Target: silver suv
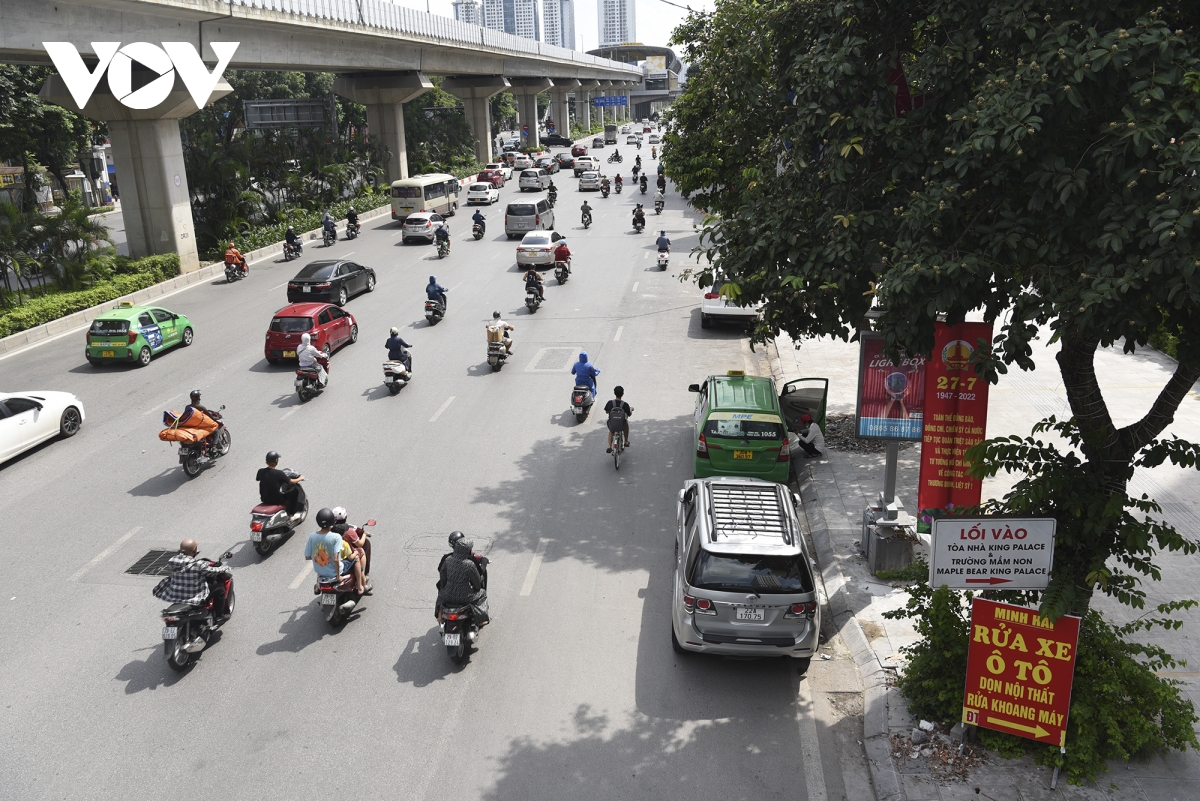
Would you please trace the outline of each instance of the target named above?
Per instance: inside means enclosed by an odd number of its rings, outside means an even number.
[[[820,603],[790,491],[783,485],[752,478],[717,477],[686,481],[677,503],[679,525],[675,548],[676,561],[672,607],[672,645],[677,653],[689,651],[731,656],[789,656],[799,660],[798,667],[803,672],[817,650],[820,627]]]

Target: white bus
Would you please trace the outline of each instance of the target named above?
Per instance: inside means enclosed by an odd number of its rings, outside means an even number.
[[[438,213],[447,216],[453,215],[458,208],[459,202],[458,196],[460,187],[458,179],[451,175],[435,173],[415,176],[393,182],[391,186],[392,219],[402,222],[412,213],[421,211]]]

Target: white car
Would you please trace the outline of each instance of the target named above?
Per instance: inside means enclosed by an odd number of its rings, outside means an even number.
[[[506,181],[511,180],[512,174],[512,168],[506,164],[499,162],[485,164],[485,170],[495,170],[502,173]]]
[[[542,191],[548,188],[551,180],[548,172],[544,168],[532,167],[521,172],[518,185],[521,192],[530,191]]]
[[[513,170],[522,170],[527,169],[533,166],[533,160],[526,154],[518,154],[514,157],[513,164]]]
[[[50,439],[57,437],[69,438],[78,432],[84,421],[84,408],[82,402],[72,393],[53,391],[29,391],[27,392],[0,393],[0,463],[5,461]]]
[[[635,145],[638,140],[638,136],[634,135],[635,134],[631,134],[626,137],[626,145]]]
[[[624,134],[628,134],[631,130],[631,126],[627,124],[621,127],[620,133]]]
[[[658,133],[651,133],[648,138],[648,142],[653,145],[660,143],[660,137]]]
[[[597,160],[589,156],[583,156],[575,158],[573,170],[575,177],[581,177],[583,173],[596,170],[598,166]]]
[[[589,170],[581,175],[579,179],[578,186],[579,191],[591,190],[598,191],[601,189],[601,181],[599,172]]]
[[[700,321],[702,328],[710,328],[713,322],[721,322],[734,323],[746,326],[752,325],[758,322],[764,306],[763,302],[750,306],[740,306],[722,296],[721,289],[728,282],[717,276],[713,286],[706,291],[702,300]]]
[[[402,243],[406,244],[413,240],[420,239],[432,244],[435,239],[435,232],[445,221],[441,215],[428,212],[418,212],[408,216],[402,226],[401,235]]]
[[[491,183],[479,182],[469,185],[467,195],[467,205],[490,205],[499,201],[499,191]]]
[[[564,237],[555,231],[546,231],[532,231],[525,234],[517,248],[516,260],[519,267],[536,266],[546,266],[553,267],[554,261],[554,250],[558,241]]]

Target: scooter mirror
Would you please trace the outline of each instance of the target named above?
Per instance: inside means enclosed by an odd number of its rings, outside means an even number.
[[[365,525],[368,526],[375,526],[377,522],[373,519],[371,519],[367,521]]]
[[[222,556],[223,559],[229,559],[233,557],[232,551],[226,551]]]
[[[226,408],[224,404],[222,404],[219,408],[219,410],[223,410]]]

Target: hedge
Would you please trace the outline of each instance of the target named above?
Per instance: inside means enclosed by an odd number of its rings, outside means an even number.
[[[0,315],[0,337],[11,335],[143,289],[179,275],[179,260],[177,254],[164,254],[136,260],[122,259],[118,261],[117,274],[114,278],[101,282],[86,290],[58,293],[32,299],[22,305]]]

